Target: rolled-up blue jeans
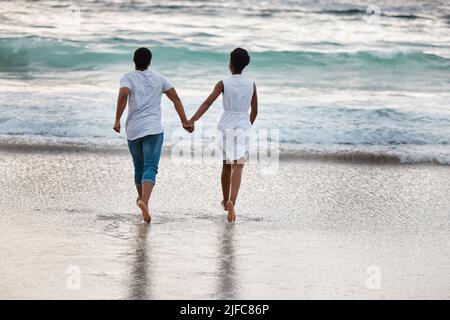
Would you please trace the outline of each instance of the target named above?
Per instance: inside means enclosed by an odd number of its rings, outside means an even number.
[[[128,140],[128,145],[133,161],[135,171],[134,178],[135,184],[139,186],[147,182],[155,185],[162,148],[164,137],[164,133],[159,133],[161,134],[149,135],[133,140]]]

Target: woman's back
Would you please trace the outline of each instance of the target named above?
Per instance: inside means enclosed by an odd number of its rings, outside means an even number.
[[[240,74],[234,74],[229,78],[222,81],[224,89],[223,92],[223,106],[224,112],[217,127],[222,130],[240,128],[245,130],[251,127],[248,111],[250,107],[254,89],[254,82],[246,78]]]

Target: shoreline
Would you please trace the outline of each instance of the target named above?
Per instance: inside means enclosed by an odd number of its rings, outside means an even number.
[[[404,162],[396,155],[380,154],[362,151],[325,153],[287,150],[288,151],[281,150],[279,157],[280,162],[316,161],[338,163],[361,164],[395,165],[406,166],[428,165],[435,166],[449,166],[449,164],[443,163],[436,160],[430,161]],[[9,153],[34,153],[57,154],[61,153],[68,154],[72,154],[76,153],[113,155],[120,154],[129,154],[126,144],[120,145],[110,145],[104,146],[92,144],[66,143],[32,143],[28,142],[20,143],[10,143],[0,141],[0,152]],[[172,148],[169,146],[163,146],[162,157],[171,157]],[[208,158],[207,161],[212,161]]]

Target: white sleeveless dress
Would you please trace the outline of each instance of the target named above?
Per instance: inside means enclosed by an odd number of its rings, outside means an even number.
[[[254,90],[254,82],[239,74],[236,74],[227,79],[223,80],[224,89],[222,98],[224,111],[218,124],[219,136],[219,146],[222,150],[223,160],[227,160],[231,161],[235,160],[248,159],[250,148],[250,142],[251,126],[249,111]]]

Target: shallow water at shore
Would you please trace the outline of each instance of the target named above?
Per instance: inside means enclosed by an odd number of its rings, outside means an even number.
[[[219,166],[192,164],[179,165],[167,158],[163,158],[152,202],[153,221],[150,226],[143,224],[134,202],[131,162],[128,155],[84,152],[72,153],[14,153],[2,151],[0,155],[0,187],[3,193],[0,210],[0,254],[2,261],[0,268],[0,298],[62,298],[205,299],[228,298],[232,299],[371,298],[449,298],[449,216],[450,198],[446,191],[450,181],[450,169],[444,166],[428,165],[394,165],[358,164],[323,161],[282,161],[277,175],[262,175],[257,166],[248,166],[245,170],[242,190],[237,207],[237,223],[229,225],[220,206]],[[367,288],[371,265],[380,269],[382,286],[377,290]],[[71,290],[70,281],[73,270],[80,270],[80,290]]]

